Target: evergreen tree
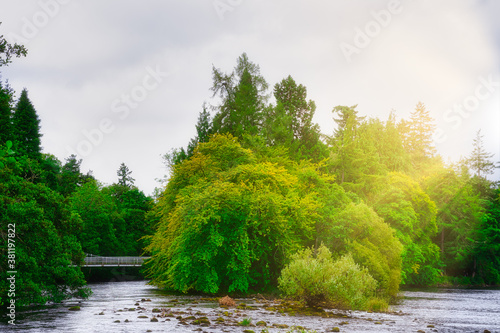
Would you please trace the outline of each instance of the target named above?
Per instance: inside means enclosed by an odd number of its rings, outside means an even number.
[[[62,166],[61,171],[59,175],[59,191],[65,196],[67,196],[74,192],[77,188],[82,185],[83,181],[83,175],[81,174],[80,167],[82,160],[78,160],[76,155],[72,154],[71,156],[66,159],[66,163]]]
[[[208,142],[211,134],[213,133],[213,126],[211,118],[209,113],[205,104],[203,106],[203,111],[200,112],[196,126],[197,135],[189,142],[187,149],[187,157],[192,156],[195,148],[200,143]]]
[[[268,86],[265,80],[260,74],[260,67],[250,62],[246,54],[244,52],[238,59],[236,68],[230,75],[224,74],[218,69],[213,68],[213,85],[211,89],[215,95],[219,95],[222,99],[222,104],[216,107],[217,112],[214,118],[214,131],[218,133],[229,133],[240,138],[245,134],[253,135],[258,134],[262,126],[263,114],[267,97],[265,94]]]
[[[23,90],[14,111],[13,118],[13,126],[15,134],[16,146],[16,152],[22,155],[25,155],[29,158],[36,160],[41,160],[41,146],[40,121],[33,105],[29,99],[27,90],[23,88]]]
[[[419,167],[421,163],[435,156],[436,150],[433,144],[433,136],[435,129],[434,119],[430,115],[430,113],[422,102],[418,102],[414,111],[411,113],[409,122],[403,122],[401,135],[403,136],[403,140],[405,147],[412,159],[414,166]]]
[[[311,100],[307,101],[307,91],[306,87],[300,84],[298,86],[290,75],[274,86],[274,93],[277,103],[276,107],[270,107],[266,108],[265,117],[265,132],[269,143],[273,145],[282,145],[288,148],[293,155],[297,155],[298,158],[311,158],[315,160],[319,160],[325,157],[326,153],[325,145],[319,140],[320,136],[319,128],[317,124],[313,124],[312,120],[316,107],[315,103]]]
[[[124,164],[126,163],[121,163],[121,164],[117,172],[118,178],[118,184],[124,187],[126,187],[130,188],[133,186],[135,179],[131,177],[131,173],[133,172],[129,170],[129,168]]]
[[[473,151],[468,159],[468,163],[470,167],[474,172],[477,177],[482,178],[489,174],[493,174],[495,166],[491,159],[494,155],[485,151],[483,144],[483,135],[481,135],[481,130],[478,130],[475,137],[473,141]]]

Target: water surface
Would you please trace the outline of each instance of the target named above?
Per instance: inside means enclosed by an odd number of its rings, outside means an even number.
[[[129,281],[90,284],[94,294],[87,300],[68,300],[63,303],[34,309],[17,314],[15,326],[0,324],[0,331],[77,333],[82,332],[192,332],[196,330],[206,332],[242,332],[247,328],[259,333],[263,327],[249,327],[231,326],[247,318],[254,324],[261,320],[267,323],[269,332],[286,332],[293,326],[300,326],[319,332],[326,332],[337,326],[341,332],[416,332],[420,330],[426,332],[483,332],[487,330],[500,333],[500,289],[475,290],[467,289],[444,289],[403,291],[401,304],[391,307],[392,313],[371,313],[356,311],[331,311],[336,317],[326,318],[297,315],[293,316],[263,309],[263,299],[237,299],[238,303],[243,302],[257,309],[251,310],[222,309],[214,300],[204,299],[198,296],[180,296],[168,295],[143,281]],[[176,319],[179,315],[185,319],[191,316],[196,318],[207,317],[210,322],[209,326],[192,325],[193,319],[183,320]],[[155,309],[165,308],[167,312],[154,323],[150,319],[160,314],[151,312]],[[68,311],[69,308],[77,305],[81,307],[81,311]],[[288,325],[289,329],[269,327],[273,325]],[[217,323],[216,318],[224,318],[224,324]]]

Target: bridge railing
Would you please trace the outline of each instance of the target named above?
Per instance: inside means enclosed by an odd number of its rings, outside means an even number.
[[[145,260],[149,259],[151,257],[115,257],[93,256],[88,256],[84,258],[84,262],[83,267],[87,267],[112,266],[116,267],[125,266],[141,266]]]

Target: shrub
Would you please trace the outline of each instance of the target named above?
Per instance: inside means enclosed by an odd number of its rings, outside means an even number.
[[[335,262],[328,248],[322,245],[316,252],[315,258],[312,249],[307,248],[293,255],[291,261],[282,271],[278,281],[279,287],[285,295],[291,296],[302,300],[309,306],[323,305],[351,309],[365,309],[368,300],[374,294],[377,284],[366,268],[363,268],[356,264],[350,254],[345,255]]]

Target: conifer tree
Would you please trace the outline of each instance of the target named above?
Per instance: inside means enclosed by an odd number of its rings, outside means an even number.
[[[133,172],[129,170],[129,168],[124,164],[126,163],[121,163],[121,164],[117,172],[118,178],[118,184],[125,187],[129,187],[129,188],[133,186],[135,179],[131,177],[131,173]]]
[[[485,178],[484,177],[489,174],[493,174],[495,166],[491,159],[494,155],[485,151],[483,144],[483,135],[481,135],[481,130],[478,130],[475,137],[473,141],[473,151],[468,159],[468,163],[471,169],[475,172],[476,176]]]
[[[237,65],[234,71],[229,75],[222,73],[219,69],[213,68],[213,85],[211,89],[215,95],[219,95],[222,99],[222,104],[216,107],[217,112],[214,118],[214,131],[218,133],[229,133],[240,138],[245,134],[255,135],[259,132],[262,126],[263,114],[267,97],[265,94],[268,86],[265,80],[260,74],[260,70],[259,66],[249,61],[248,56],[244,53],[238,58]]]
[[[435,129],[434,119],[430,115],[430,113],[422,102],[418,102],[415,109],[410,115],[409,128],[408,134],[409,138],[405,141],[407,145],[407,150],[412,156],[412,158],[418,162],[434,156],[437,151],[433,145],[433,136]]]
[[[25,155],[31,159],[38,160],[41,158],[41,146],[40,121],[35,109],[28,97],[28,91],[24,88],[15,108],[13,116],[13,128],[15,133],[16,147],[16,152],[22,155]]]

